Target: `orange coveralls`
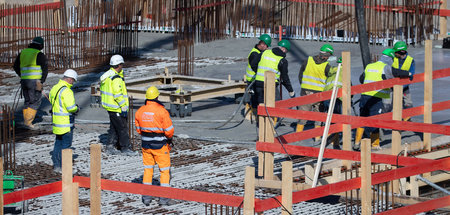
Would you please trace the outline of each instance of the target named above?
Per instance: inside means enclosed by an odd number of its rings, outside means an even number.
[[[156,164],[158,164],[161,175],[160,180],[161,186],[169,186],[170,180],[170,147],[167,143],[168,139],[172,138],[174,133],[174,128],[168,112],[158,100],[146,100],[146,104],[138,109],[135,115],[135,124],[137,132],[142,136],[142,149],[144,169],[143,184],[151,185],[153,177],[153,169]]]

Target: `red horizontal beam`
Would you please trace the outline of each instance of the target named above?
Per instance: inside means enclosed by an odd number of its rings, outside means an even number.
[[[9,9],[6,9],[0,10],[0,17],[22,14],[26,13],[30,13],[44,10],[48,10],[57,9],[61,8],[61,2],[52,2],[54,3],[50,3],[35,5],[21,7]]]
[[[394,209],[379,213],[376,214],[379,215],[389,215],[408,214],[417,214],[423,212],[430,211],[436,209],[445,207],[450,205],[450,196],[448,195],[443,197],[426,201]]]
[[[235,207],[239,207],[243,201],[243,197],[239,196],[234,196],[230,195],[213,193],[197,191],[175,188],[150,185],[139,184],[135,183],[101,179],[101,189],[111,191],[136,194],[143,195],[148,195],[158,197],[162,197],[166,198],[183,200],[188,201],[192,201],[204,203],[221,205]],[[89,177],[74,176],[74,182],[78,182],[80,187],[90,188]]]
[[[287,134],[279,137],[282,141],[282,143],[291,143],[311,138],[322,135],[324,127],[318,127],[320,128],[315,128],[307,130],[306,131]],[[403,110],[402,117],[411,117],[423,114],[423,106],[418,106],[420,107],[415,107]],[[446,102],[441,102],[433,104],[432,109],[433,112],[436,112],[448,109],[450,108],[450,101],[444,101]],[[342,124],[338,123],[330,125],[329,134],[337,133],[342,131]],[[366,118],[375,119],[392,119],[392,112],[388,112],[390,113],[386,113],[373,116]],[[278,143],[278,138],[275,138],[274,142]],[[352,125],[352,129],[358,126]]]
[[[280,153],[285,154],[287,150],[287,153],[291,155],[298,155],[312,157],[318,157],[320,149],[315,147],[311,147],[292,145],[282,145],[278,143],[256,142],[256,150],[260,151]],[[420,163],[434,161],[430,159],[424,159],[420,158],[399,156],[383,154],[371,153],[371,159],[372,163],[378,163],[389,164],[393,165],[406,166],[415,165]],[[330,149],[325,149],[323,157],[326,158],[346,160],[359,161],[361,160],[361,156],[360,152],[340,150]],[[450,170],[450,166],[445,169],[446,170]]]
[[[450,126],[444,125],[423,123],[403,121],[387,119],[376,119],[368,117],[353,116],[349,115],[333,114],[331,121],[332,123],[349,124],[353,126],[362,127],[372,127],[388,129],[417,132],[450,135]],[[269,115],[273,117],[278,117],[296,119],[300,119],[325,122],[327,117],[327,113],[317,112],[298,110],[287,109],[259,106],[258,111],[259,115],[265,116]]]
[[[4,194],[4,205],[6,205],[23,201],[39,197],[50,195],[56,193],[58,193],[62,191],[62,182],[60,181],[42,185],[21,190],[10,193]]]
[[[219,5],[228,4],[232,2],[230,1],[220,1],[222,2],[218,2],[202,5],[197,6],[193,7],[181,8],[176,8],[173,10],[180,11],[184,11],[198,9],[204,8],[217,6]]]
[[[445,169],[450,166],[450,157],[445,159],[437,160],[433,160],[429,162],[409,166],[391,170],[379,173],[372,174],[372,185],[374,185],[402,178],[433,171]],[[292,196],[292,200],[294,204],[299,202],[306,201],[338,193],[360,188],[361,186],[361,178],[359,177],[354,179],[346,180],[341,182],[329,184],[301,191],[293,192]],[[278,201],[272,198],[267,199],[255,202],[255,212],[261,212],[275,208],[280,207],[279,200],[281,203],[281,196],[276,196]]]
[[[392,86],[397,85],[403,85],[417,83],[424,81],[424,73],[414,75],[413,81],[411,81],[407,78],[402,79],[398,78],[390,79],[366,84],[356,85],[351,87],[351,95],[359,94],[364,92],[394,87]],[[313,95],[302,96],[284,100],[276,101],[275,107],[280,108],[289,108],[322,101],[331,99],[331,91],[324,91],[326,92],[311,94]],[[433,79],[437,79],[450,76],[450,68],[444,68],[446,69],[437,70],[433,71]],[[341,88],[339,91],[339,95],[341,95]]]

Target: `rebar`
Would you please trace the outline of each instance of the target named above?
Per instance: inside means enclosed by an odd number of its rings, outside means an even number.
[[[15,123],[14,114],[13,109],[6,105],[2,105],[0,116],[0,137],[1,135],[0,142],[0,155],[3,159],[3,167],[5,170],[9,170],[16,171],[15,150],[15,127],[14,129]]]

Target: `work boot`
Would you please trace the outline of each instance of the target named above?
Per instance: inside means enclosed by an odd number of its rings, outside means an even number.
[[[142,197],[142,201],[144,205],[149,206],[151,202],[153,199],[153,198],[154,197],[150,196],[143,195]]]
[[[407,117],[403,119],[403,121],[407,121],[411,122],[411,117]]]
[[[138,153],[129,149],[125,149],[121,151],[121,155],[122,154],[126,156],[137,156],[138,154]]]
[[[105,152],[112,155],[116,155],[120,154],[120,151],[115,148],[115,147],[111,145],[107,145],[106,148]]]
[[[355,150],[359,150],[360,146],[360,143],[364,132],[364,128],[357,128],[355,136],[355,139],[353,149]]]
[[[62,170],[61,167],[55,167],[54,166],[53,171],[57,173],[62,174]]]
[[[159,200],[159,205],[160,205],[168,206],[173,205],[177,203],[173,200],[168,198],[162,198],[162,196]]]
[[[33,109],[28,107],[29,108],[23,109],[24,127],[28,129],[33,130],[35,129],[34,125],[32,123],[34,119],[35,115],[37,111]]]
[[[297,124],[296,128],[296,132],[302,132],[304,129],[304,125],[298,124]]]
[[[321,141],[321,136],[317,136],[316,138],[315,136],[315,142],[317,142]],[[316,128],[322,127],[319,125],[315,125],[315,129]]]
[[[370,138],[371,138],[372,148],[379,149],[380,149],[380,133],[371,133]]]

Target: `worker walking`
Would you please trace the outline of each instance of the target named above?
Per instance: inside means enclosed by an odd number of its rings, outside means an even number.
[[[18,76],[20,76],[21,80],[21,85],[22,91],[25,101],[23,110],[24,126],[29,129],[35,129],[35,127],[32,123],[35,118],[37,111],[40,106],[41,102],[42,90],[42,85],[45,81],[48,73],[48,68],[47,59],[44,53],[40,52],[44,47],[44,41],[42,37],[35,37],[29,45],[28,48],[23,49],[16,59],[13,67]]]
[[[286,88],[289,93],[290,97],[295,97],[295,93],[292,87],[288,74],[288,62],[286,58],[286,54],[290,49],[291,45],[288,40],[282,40],[278,43],[278,47],[276,47],[271,50],[267,50],[256,56],[252,61],[251,66],[253,71],[257,71],[255,77],[254,90],[255,94],[252,98],[252,108],[256,109],[259,104],[264,103],[264,75],[265,71],[271,71],[275,73],[277,87],[280,82]],[[280,99],[279,93],[279,89],[280,88],[276,87],[276,100]]]
[[[62,150],[66,149],[71,147],[73,138],[74,116],[79,110],[79,108],[75,101],[74,94],[71,88],[77,80],[78,76],[76,72],[71,69],[69,69],[64,72],[63,77],[56,85],[52,87],[49,97],[52,107],[51,111],[52,113],[53,133],[56,135],[54,147],[52,154],[53,167],[55,172],[61,172],[61,158]]]
[[[332,90],[335,85],[335,79],[337,74],[338,66],[334,67],[333,65],[330,70],[328,74],[329,75],[326,80],[324,90],[322,91],[327,91]],[[337,149],[341,147],[339,146],[340,142],[340,133],[331,134],[329,138],[333,144],[333,148]],[[340,97],[338,98],[337,98],[334,106],[333,113],[340,114],[341,114],[342,110],[342,98]],[[326,113],[328,111],[330,104],[330,100],[326,100],[324,101],[323,102],[323,109]],[[342,72],[340,72],[339,75],[336,85],[337,88],[342,88]],[[336,60],[337,65],[342,63],[342,57],[341,57]]]
[[[413,78],[413,77],[415,73],[415,62],[413,58],[408,54],[407,49],[407,45],[404,41],[399,41],[394,44],[395,57],[392,66],[393,71],[400,70],[408,72],[410,75],[409,77],[412,82]],[[413,106],[412,99],[411,97],[409,85],[404,85],[403,90],[403,108],[405,109],[414,107]],[[410,117],[403,119],[406,121],[410,119]]]
[[[170,187],[170,169],[171,165],[170,158],[170,153],[174,129],[169,112],[165,109],[163,104],[158,100],[159,92],[157,88],[152,86],[146,90],[146,98],[145,105],[139,108],[135,115],[135,122],[136,130],[142,137],[142,152],[144,168],[143,184],[152,185],[154,166],[158,165],[160,172],[160,185],[166,187]],[[144,195],[142,198],[143,203],[147,206],[151,203],[153,197]],[[159,204],[164,205],[170,204],[170,199],[166,198],[159,198]]]
[[[123,68],[124,60],[121,55],[113,55],[110,60],[111,68],[101,76],[100,80],[101,102],[104,109],[108,111],[110,122],[110,127],[108,135],[108,142],[106,147],[106,151],[111,154],[117,154],[116,144],[119,143],[119,148],[123,154],[130,156],[136,155],[138,154],[131,150],[130,137],[129,139],[127,118],[128,114],[129,104],[128,96],[126,86],[124,80],[124,75]]]
[[[258,38],[259,40],[258,44],[255,45],[252,49],[248,55],[248,64],[246,69],[245,80],[248,86],[254,81],[256,76],[256,72],[252,69],[251,64],[252,61],[260,54],[266,50],[271,46],[272,39],[271,38],[268,34],[263,34]],[[253,86],[252,88],[248,90],[250,94],[246,96],[244,101],[245,101],[247,108],[252,108],[250,107],[251,103],[251,98],[254,94]],[[252,113],[256,113],[256,109],[252,109]]]
[[[331,67],[328,62],[329,57],[334,54],[334,48],[329,44],[324,44],[320,49],[319,54],[315,56],[309,56],[308,58],[302,65],[299,72],[299,79],[301,86],[301,91],[300,96],[304,96],[313,94],[318,93],[323,91],[326,83],[326,80],[329,74]],[[300,106],[300,109],[306,111],[311,111],[320,112],[320,101],[312,104],[308,104]],[[296,128],[296,132],[302,132],[307,121],[308,120],[299,120]],[[320,122],[315,122],[315,127],[320,127]],[[316,141],[320,140],[320,137],[316,137]]]
[[[360,83],[365,84],[389,79],[396,77],[408,77],[409,73],[405,71],[393,71],[391,66],[395,57],[394,50],[389,48],[384,50],[381,57],[379,61],[367,65],[365,72],[361,74],[360,79]],[[376,90],[362,93],[360,100],[360,116],[366,117],[375,115],[383,113],[384,108],[382,99],[390,99],[391,88],[386,88],[384,89]],[[372,147],[379,148],[380,146],[380,132],[379,128],[365,127],[367,128],[357,128],[354,148],[358,150],[361,139],[370,136]]]

